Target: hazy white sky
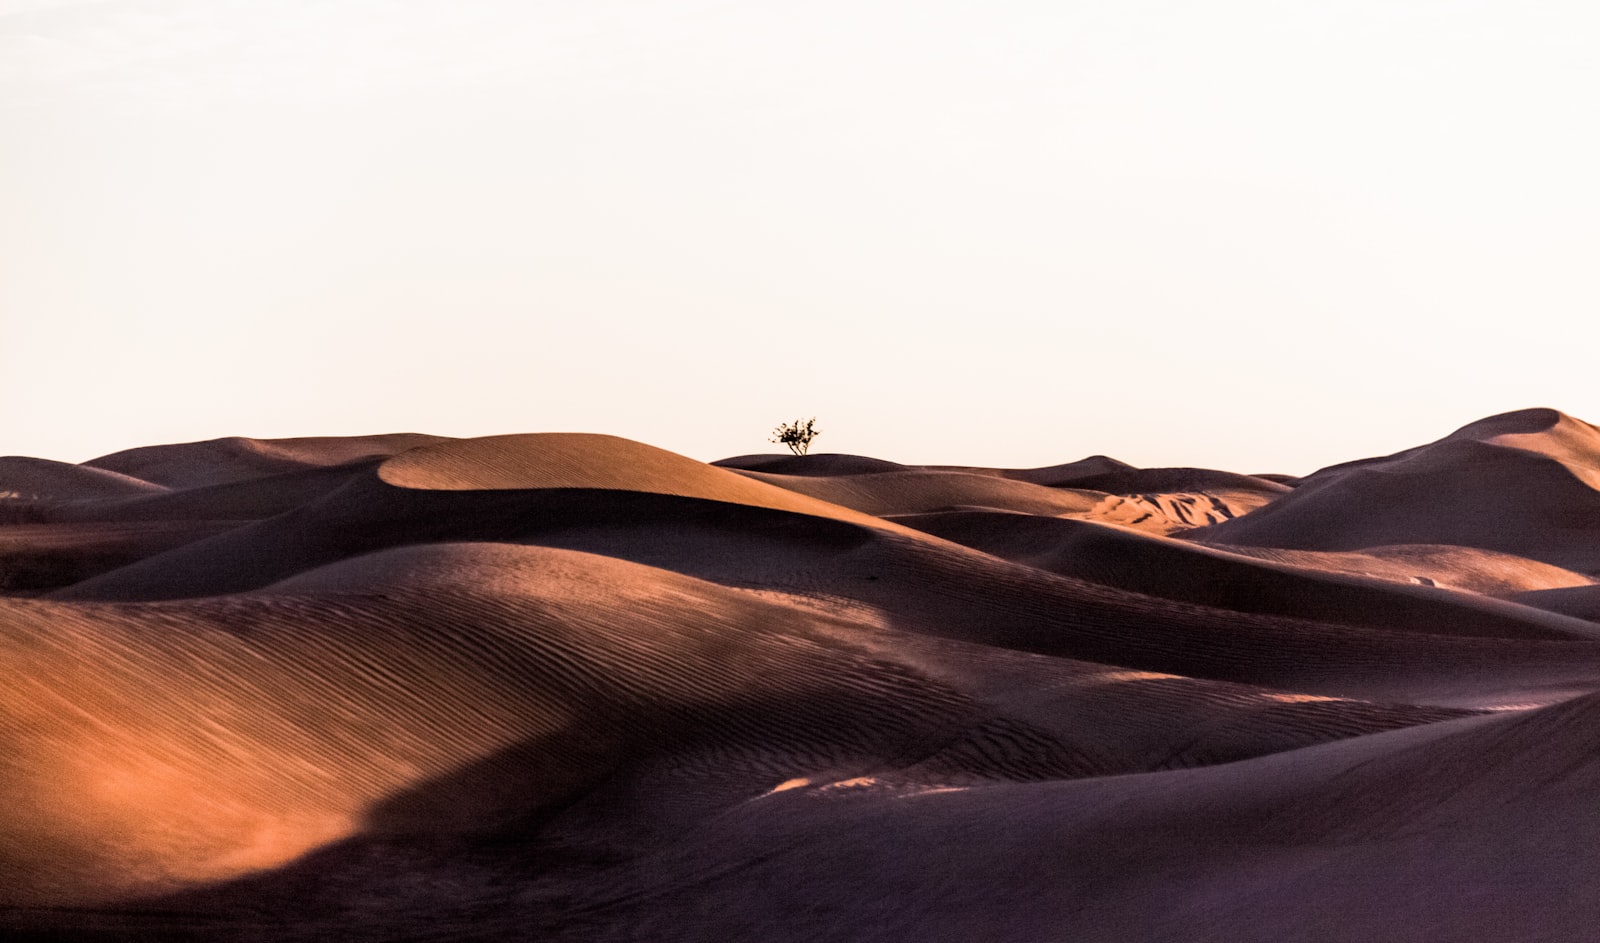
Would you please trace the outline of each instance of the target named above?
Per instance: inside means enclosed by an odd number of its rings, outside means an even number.
[[[623,435],[704,459],[779,449],[765,438],[780,419],[819,416],[818,448],[906,461],[1035,466],[1104,452],[1132,462],[1294,472],[1421,443],[1488,413],[1545,404],[1600,422],[1595,365],[1600,255],[1600,9],[1589,3],[1349,0],[1338,3],[810,0],[805,3],[599,0],[0,0],[0,336],[1,452],[75,461],[134,445],[237,434],[264,437],[418,431],[457,435],[570,429]]]

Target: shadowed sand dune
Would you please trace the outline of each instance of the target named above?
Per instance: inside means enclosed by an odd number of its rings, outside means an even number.
[[[1589,585],[1537,589],[1509,595],[1510,601],[1600,623],[1600,586]]]
[[[413,433],[351,437],[316,437],[270,440],[235,437],[184,444],[143,447],[118,452],[85,462],[85,468],[105,470],[171,488],[187,488],[230,483],[308,468],[340,465],[377,457],[385,457],[431,442],[441,441],[439,437]]]
[[[1438,553],[1396,559],[1357,554],[1290,552],[1259,558],[1095,522],[1049,518],[1007,520],[987,511],[898,516],[895,520],[978,549],[1048,571],[1168,599],[1182,600],[1236,611],[1270,613],[1375,627],[1406,626],[1409,631],[1530,637],[1596,637],[1588,626],[1551,622],[1539,627],[1540,616],[1517,606],[1470,592],[1450,592],[1485,570],[1500,578],[1492,586],[1508,593],[1559,586],[1588,585],[1587,578],[1556,568],[1480,551],[1465,551],[1442,558]]]
[[[242,522],[224,521],[158,520],[115,523],[16,524],[0,527],[0,592],[15,594],[42,592],[74,584],[177,547],[230,530]]]
[[[8,500],[77,499],[143,495],[166,491],[163,486],[108,470],[24,457],[0,457],[0,497]]]
[[[0,935],[71,940],[1373,940],[1589,940],[1600,891],[1591,852],[1600,835],[1600,613],[1595,590],[1600,431],[1550,410],[1492,416],[1433,444],[1288,480],[1200,469],[1136,469],[1102,455],[1038,470],[906,466],[858,456],[743,456],[712,465],[609,435],[535,434],[456,440],[419,435],[209,442],[131,450],[81,465],[0,459],[0,669]]]

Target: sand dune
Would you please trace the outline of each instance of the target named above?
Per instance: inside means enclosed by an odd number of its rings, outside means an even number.
[[[1403,626],[1414,632],[1532,638],[1598,638],[1592,625],[1545,620],[1538,614],[1476,592],[1452,592],[1454,582],[1468,582],[1477,571],[1499,566],[1521,580],[1501,579],[1494,587],[1514,593],[1560,585],[1587,584],[1583,577],[1565,570],[1469,550],[1441,559],[1438,554],[1385,558],[1366,554],[1313,553],[1292,551],[1261,558],[1228,552],[1227,549],[1156,536],[1099,522],[1039,517],[1010,521],[985,511],[910,515],[895,520],[1010,560],[1058,573],[1166,599],[1187,601],[1240,612],[1260,612],[1380,628]],[[1468,580],[1453,581],[1455,562]]]
[[[134,449],[81,465],[0,459],[0,669],[0,933],[57,939],[452,940],[1590,940],[1600,780],[1599,430],[1548,409],[1486,418],[1430,445],[1293,479],[1198,469],[1138,469],[1101,455],[1035,470],[903,465],[860,456],[741,456],[711,465],[609,435],[533,434],[457,440],[418,435],[208,442]]]
[[[1395,544],[1449,544],[1504,552],[1590,574],[1600,573],[1600,550],[1589,524],[1600,514],[1600,429],[1553,410],[1535,409],[1501,415],[1473,423],[1432,444],[1389,456],[1331,467],[1304,479],[1289,495],[1247,518],[1219,523],[1190,535],[1193,539],[1226,544],[1317,550],[1348,550]],[[1381,507],[1382,513],[1360,512]]]
[[[40,520],[63,523],[86,522],[206,520],[256,521],[291,511],[341,487],[353,479],[377,467],[379,460],[359,460],[346,464],[290,470],[239,481],[163,491],[159,493],[95,501],[54,502],[41,507],[36,515]]]
[[[64,500],[141,495],[166,491],[163,486],[108,470],[24,457],[2,457],[0,461],[0,499],[17,500],[59,499]]]
[[[1089,513],[1103,502],[1105,495],[1099,492],[1047,487],[991,476],[948,471],[906,470],[844,476],[794,476],[747,472],[748,477],[874,516],[905,514],[962,507],[990,508],[1046,515]]]
[[[0,592],[14,594],[37,593],[69,586],[175,548],[230,530],[240,523],[233,521],[158,521],[33,524],[16,524],[0,527]]]
[[[106,470],[176,489],[229,483],[312,467],[339,465],[376,457],[385,457],[437,440],[441,437],[412,434],[384,435],[344,437],[315,437],[269,440],[235,437],[192,443],[135,448],[103,456],[84,463],[86,468]]]
[[[1508,599],[1517,603],[1600,623],[1600,586],[1588,585],[1537,589],[1509,595]]]

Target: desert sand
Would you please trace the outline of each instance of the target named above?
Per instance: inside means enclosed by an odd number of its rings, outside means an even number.
[[[912,466],[852,455],[746,455],[709,464],[609,435],[539,433],[467,439],[420,435],[213,441],[140,448],[73,465],[31,458],[0,458],[0,933],[63,940],[1044,941],[1593,941],[1600,893],[1600,429],[1551,409],[1492,416],[1413,449],[1294,476],[1188,468],[1138,469],[1100,454],[1038,469]]]

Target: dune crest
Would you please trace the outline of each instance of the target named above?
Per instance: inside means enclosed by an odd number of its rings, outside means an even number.
[[[696,498],[826,515],[840,514],[868,524],[874,521],[808,498],[790,493],[661,449],[613,436],[570,433],[548,433],[489,437],[425,446],[398,454],[378,466],[378,479],[393,487],[424,491],[487,491],[573,489],[638,492]]]

